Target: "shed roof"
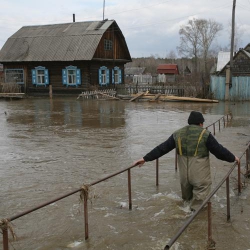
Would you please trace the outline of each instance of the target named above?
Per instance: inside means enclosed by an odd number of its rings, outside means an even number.
[[[144,73],[145,69],[145,67],[126,67],[125,70],[125,75],[139,75]]]
[[[158,65],[157,69],[157,73],[172,74],[179,74],[178,65],[176,64],[162,64]]]
[[[77,22],[60,24],[33,26],[25,26],[20,29],[7,40],[0,52],[0,62],[25,61],[62,61],[85,60],[91,60],[104,33],[113,23],[117,23],[113,20],[106,20],[102,21],[97,21]],[[117,27],[121,34],[122,34],[118,26]]]
[[[220,51],[218,54],[217,66],[216,71],[220,71],[230,60],[230,52],[226,52]]]

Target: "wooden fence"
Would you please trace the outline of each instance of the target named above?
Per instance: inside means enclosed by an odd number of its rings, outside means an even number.
[[[116,88],[117,94],[122,94],[126,95],[136,94],[140,92],[144,92],[149,91],[149,93],[153,94],[157,94],[159,93],[168,95],[183,96],[184,96],[184,88],[176,86],[157,85],[150,85],[146,84],[142,85],[132,85],[127,84],[123,85],[117,85]]]

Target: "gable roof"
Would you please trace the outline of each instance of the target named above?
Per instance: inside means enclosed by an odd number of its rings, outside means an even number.
[[[237,56],[240,52],[241,53],[245,54],[248,58],[249,60],[250,58],[250,54],[249,50],[250,44],[249,44],[244,48],[240,48],[238,52],[237,50],[237,53],[234,54],[233,59],[234,60]],[[229,64],[230,66],[230,55],[229,57],[229,61],[226,61],[228,62],[224,64],[224,68],[223,66],[217,74],[218,75],[220,75],[225,69]]]
[[[139,75],[144,73],[145,69],[145,67],[126,67],[124,68],[125,74],[126,75]]]
[[[220,71],[230,60],[230,52],[226,52],[220,51],[218,54],[217,64],[216,71]]]
[[[77,22],[60,24],[33,26],[25,26],[20,29],[7,40],[0,52],[0,62],[25,61],[63,61],[86,60],[91,60],[104,33],[114,22],[116,26],[116,30],[123,36],[122,33],[114,20],[105,20],[103,21],[97,21]]]
[[[178,65],[176,64],[162,64],[158,65],[157,69],[157,73],[164,74],[179,74]]]

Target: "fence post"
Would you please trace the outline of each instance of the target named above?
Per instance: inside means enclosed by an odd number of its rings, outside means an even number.
[[[3,250],[9,250],[8,243],[8,228],[7,227],[3,229],[2,228],[3,240]]]
[[[84,195],[84,211],[85,227],[85,239],[86,241],[89,237],[88,222],[88,196],[86,195]]]
[[[248,175],[249,168],[250,154],[249,146],[250,144],[249,144],[246,151],[246,172]]]
[[[208,219],[208,249],[210,250],[215,249],[215,242],[212,238],[212,220],[211,203],[209,200],[207,203]]]
[[[231,220],[230,219],[230,200],[229,185],[229,175],[226,179],[226,190],[227,204],[227,221]]]
[[[240,163],[238,163],[238,195],[242,194],[241,193],[241,176],[240,167]]]
[[[177,159],[177,148],[175,151],[175,171],[177,171],[177,164],[178,166]]]
[[[129,210],[132,210],[132,205],[131,190],[131,171],[132,170],[128,169],[128,188],[129,202]]]
[[[159,186],[159,159],[160,158],[156,159],[156,186]]]

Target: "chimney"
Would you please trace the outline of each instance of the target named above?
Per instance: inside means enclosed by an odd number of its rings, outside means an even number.
[[[75,22],[75,14],[73,14],[73,22]]]

